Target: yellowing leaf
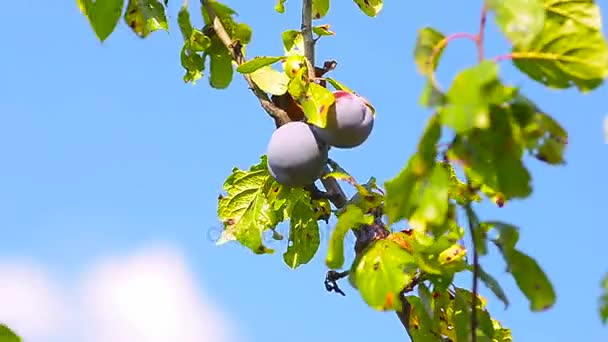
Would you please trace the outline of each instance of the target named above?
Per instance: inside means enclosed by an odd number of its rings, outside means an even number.
[[[330,0],[312,0],[312,19],[320,19],[324,17],[328,12],[330,7]]]
[[[310,83],[306,94],[300,101],[303,110],[308,122],[319,127],[324,128],[327,122],[327,116],[329,108],[334,104],[335,100],[334,94],[330,90],[315,83]]]
[[[264,91],[273,95],[281,95],[287,92],[287,87],[290,81],[288,77],[284,72],[280,72],[274,69],[270,66],[266,66],[258,69],[250,74],[253,81],[258,87]]]
[[[313,258],[317,251],[320,244],[320,239],[319,228],[314,207],[313,208],[312,201],[308,192],[302,189],[293,189],[288,199],[288,207],[286,211],[290,221],[289,243],[287,251],[283,255],[284,261],[290,268],[294,269],[303,264],[307,263]]]
[[[383,7],[383,1],[381,0],[353,0],[363,13],[370,17],[376,17],[382,9]]]
[[[164,5],[158,0],[129,0],[127,9],[124,15],[124,20],[137,36],[144,38],[148,36],[152,32],[159,30],[168,31],[168,25]]]
[[[373,220],[373,216],[365,217],[365,213],[358,207],[353,205],[348,205],[343,213],[338,217],[338,221],[331,235],[327,256],[325,262],[328,267],[332,269],[338,269],[342,267],[344,263],[344,239],[347,233],[352,229],[356,229],[361,223],[371,224]]]

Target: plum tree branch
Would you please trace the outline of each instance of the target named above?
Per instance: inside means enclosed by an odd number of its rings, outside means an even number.
[[[312,0],[302,0],[302,7],[301,30],[304,42],[304,52],[305,56],[308,61],[308,68],[310,76],[310,80],[314,82],[315,72],[314,63],[315,59],[314,46],[314,40],[312,34]],[[347,204],[347,199],[343,190],[334,178],[324,176],[330,172],[329,166],[325,165],[322,174],[321,181],[324,187],[329,194],[331,202],[339,209],[343,207]]]
[[[245,63],[246,61],[240,42],[233,41],[217,16],[209,0],[201,0],[201,4],[208,14],[212,24],[213,30],[218,37],[229,51],[234,61],[239,65]],[[250,89],[258,99],[263,109],[274,119],[276,127],[280,126],[291,121],[286,111],[276,106],[270,99],[266,93],[255,84],[249,75],[243,73],[243,76],[247,83]]]

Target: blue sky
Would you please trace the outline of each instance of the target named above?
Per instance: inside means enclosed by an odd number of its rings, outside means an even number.
[[[214,246],[220,225],[216,218],[216,198],[233,165],[246,169],[263,155],[273,125],[239,77],[227,91],[212,90],[203,79],[195,86],[183,83],[179,55],[182,39],[175,22],[179,3],[170,0],[170,33],[155,32],[146,40],[137,39],[122,22],[107,42],[100,44],[73,0],[55,3],[26,0],[6,2],[0,68],[0,263],[33,264],[52,275],[61,288],[72,288],[96,260],[162,244],[182,253],[194,277],[194,286],[211,304],[240,341],[393,340],[404,339],[404,331],[393,314],[373,312],[345,281],[343,285],[347,297],[325,292],[323,285],[325,244],[331,227],[322,226],[323,245],[315,261],[292,272],[282,263],[283,244],[275,244],[278,254],[258,257],[236,244]],[[605,221],[608,155],[602,129],[606,111],[606,86],[586,96],[572,91],[548,90],[531,81],[505,61],[500,66],[502,79],[518,86],[569,130],[568,166],[551,167],[530,160],[528,164],[534,178],[532,198],[499,208],[480,206],[482,219],[504,219],[521,227],[521,248],[539,260],[554,284],[559,298],[552,311],[530,314],[526,299],[518,293],[500,258],[491,255],[482,264],[503,283],[513,304],[507,310],[484,288],[493,315],[513,330],[515,341],[569,341],[581,338],[592,342],[608,338],[608,330],[601,326],[596,309],[600,278],[608,269],[605,249],[608,233]],[[366,144],[354,150],[332,151],[332,156],[363,182],[374,175],[381,183],[397,174],[413,151],[429,114],[416,103],[424,82],[414,67],[412,52],[418,28],[429,24],[446,33],[477,30],[481,1],[435,2],[388,2],[379,18],[367,18],[349,1],[333,1],[330,13],[321,23],[329,23],[338,36],[321,40],[317,49],[317,59],[337,58],[339,65],[333,76],[368,98],[378,111],[374,132]],[[243,20],[255,29],[248,56],[281,54],[280,31],[298,27],[297,1],[288,1],[287,15],[275,14],[273,1],[231,1]],[[471,41],[456,41],[444,53],[438,78],[446,86],[458,70],[473,64],[477,56]],[[505,40],[490,23],[486,37],[486,54],[492,56],[509,51]],[[45,342],[52,338],[36,337],[29,340]]]

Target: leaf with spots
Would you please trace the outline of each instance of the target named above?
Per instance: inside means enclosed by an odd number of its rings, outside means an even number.
[[[7,325],[0,323],[0,342],[21,342],[22,340],[14,331],[10,329]]]
[[[282,219],[281,212],[268,197],[269,190],[277,184],[267,170],[266,156],[262,156],[260,163],[253,166],[248,170],[242,170],[235,167],[224,183],[223,188],[227,194],[219,197],[218,206],[218,217],[223,222],[224,228],[218,244],[222,244],[232,240],[236,240],[257,254],[271,253],[275,252],[264,245],[262,239],[263,232],[276,226]]]
[[[312,0],[312,20],[324,18],[328,12],[330,8],[330,0]]]
[[[316,83],[310,83],[306,93],[300,100],[301,105],[308,122],[313,125],[323,128],[327,125],[327,121],[328,112],[335,101],[335,96],[330,90]]]
[[[320,244],[320,238],[319,227],[314,206],[309,193],[303,189],[299,188],[294,188],[287,199],[287,203],[286,213],[290,220],[290,227],[288,245],[287,251],[282,255],[285,262],[290,268],[294,269],[301,265],[308,263],[313,258],[317,251]]]
[[[165,12],[165,6],[158,0],[129,0],[127,9],[124,15],[124,19],[128,26],[132,29],[135,34],[141,38],[145,38],[152,32],[160,30],[168,31],[168,24]]]
[[[77,0],[80,10],[87,18],[96,35],[101,42],[105,41],[115,29],[120,19],[124,4],[124,0],[106,0],[102,1],[86,0]]]
[[[326,265],[331,269],[341,269],[344,263],[344,239],[347,233],[352,229],[357,229],[360,224],[371,224],[373,220],[373,216],[365,216],[365,213],[358,207],[354,205],[348,205],[343,213],[339,215],[337,223],[331,235],[327,256],[325,260]]]
[[[370,17],[375,17],[380,13],[383,8],[383,0],[353,0],[363,13]]]
[[[410,329],[409,331],[412,336],[413,341],[436,342],[441,342],[442,340],[438,335],[434,328],[434,320],[429,314],[426,309],[425,306],[420,297],[411,295],[406,297],[406,299],[410,305],[410,312],[409,316],[410,320]]]
[[[543,28],[545,16],[544,1],[542,0],[487,0],[488,8],[494,12],[497,25],[512,44],[523,47],[528,46],[534,38]]]
[[[391,240],[379,240],[372,243],[372,245],[364,251],[362,256],[353,263],[351,272],[354,273],[354,279],[356,286],[366,303],[373,308],[380,310],[401,310],[402,304],[399,298],[400,292],[411,283],[415,276],[417,267],[414,257],[407,251]]]
[[[326,25],[321,25],[315,26],[312,28],[313,32],[320,37],[323,36],[331,36],[335,35],[335,32],[331,31],[330,30],[330,25],[328,24],[324,24]]]
[[[601,29],[601,22],[599,9],[591,0],[577,1],[545,1],[546,13],[543,30],[536,35],[531,43],[526,46],[514,45],[512,53],[514,65],[532,79],[549,87],[562,89],[576,86],[581,92],[587,92],[600,86],[608,75],[608,47]]]

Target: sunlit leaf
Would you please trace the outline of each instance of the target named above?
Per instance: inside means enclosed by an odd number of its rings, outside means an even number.
[[[285,58],[281,56],[280,57],[264,56],[260,56],[252,59],[244,63],[237,67],[237,71],[244,74],[248,74],[253,72],[263,67],[271,65]]]
[[[378,240],[371,245],[364,253],[362,257],[356,261],[353,265],[357,287],[366,303],[371,307],[380,310],[400,310],[402,306],[399,297],[400,292],[411,282],[415,275],[416,267],[415,260],[410,253],[393,242],[386,240]]]
[[[113,32],[121,16],[124,4],[124,0],[99,0],[95,1],[91,0],[77,0],[82,13],[86,16],[92,27],[96,35],[101,42],[105,41],[108,36]]]
[[[266,157],[263,155],[260,162],[247,170],[242,170],[235,167],[224,183],[223,189],[227,192],[227,196],[220,196],[218,203],[218,217],[223,222],[224,228],[218,244],[224,243],[233,240],[238,240],[242,245],[247,247],[257,254],[270,253],[275,252],[263,245],[262,234],[266,229],[275,228],[280,220],[279,214],[267,197],[268,190],[276,183],[267,170]]]
[[[335,32],[333,32],[329,30],[330,26],[329,24],[326,24],[324,25],[315,26],[313,27],[313,31],[316,35],[321,36],[328,36],[335,35]]]
[[[310,83],[308,87],[307,92],[301,100],[300,103],[309,123],[322,128],[326,127],[328,111],[335,101],[335,96],[330,90],[316,83]]]
[[[181,7],[178,13],[178,25],[182,34],[184,40],[187,40],[191,38],[193,27],[191,21],[190,14],[187,6],[188,2],[185,2]]]
[[[289,56],[290,55],[303,55],[305,50],[304,47],[304,41],[303,36],[301,32],[296,30],[287,30],[282,33],[282,38],[284,50],[285,55]]]
[[[286,0],[277,0],[277,4],[275,6],[275,11],[279,13],[284,13],[285,11],[285,5]]]
[[[270,66],[266,66],[258,69],[250,74],[253,81],[258,87],[264,91],[273,95],[281,95],[286,93],[289,80],[288,76],[284,72],[280,72],[274,69]]]
[[[598,28],[600,24],[600,14],[591,0],[581,1],[559,1],[553,0],[548,2],[549,8],[546,13],[544,28],[535,38],[529,46],[522,47],[515,45],[513,49],[514,65],[531,78],[547,86],[555,88],[567,88],[575,86],[581,91],[586,92],[598,87],[608,75],[608,48],[602,32]]]
[[[489,8],[495,12],[495,20],[502,31],[512,44],[522,47],[526,47],[543,28],[545,16],[544,0],[488,0],[487,4]]]

